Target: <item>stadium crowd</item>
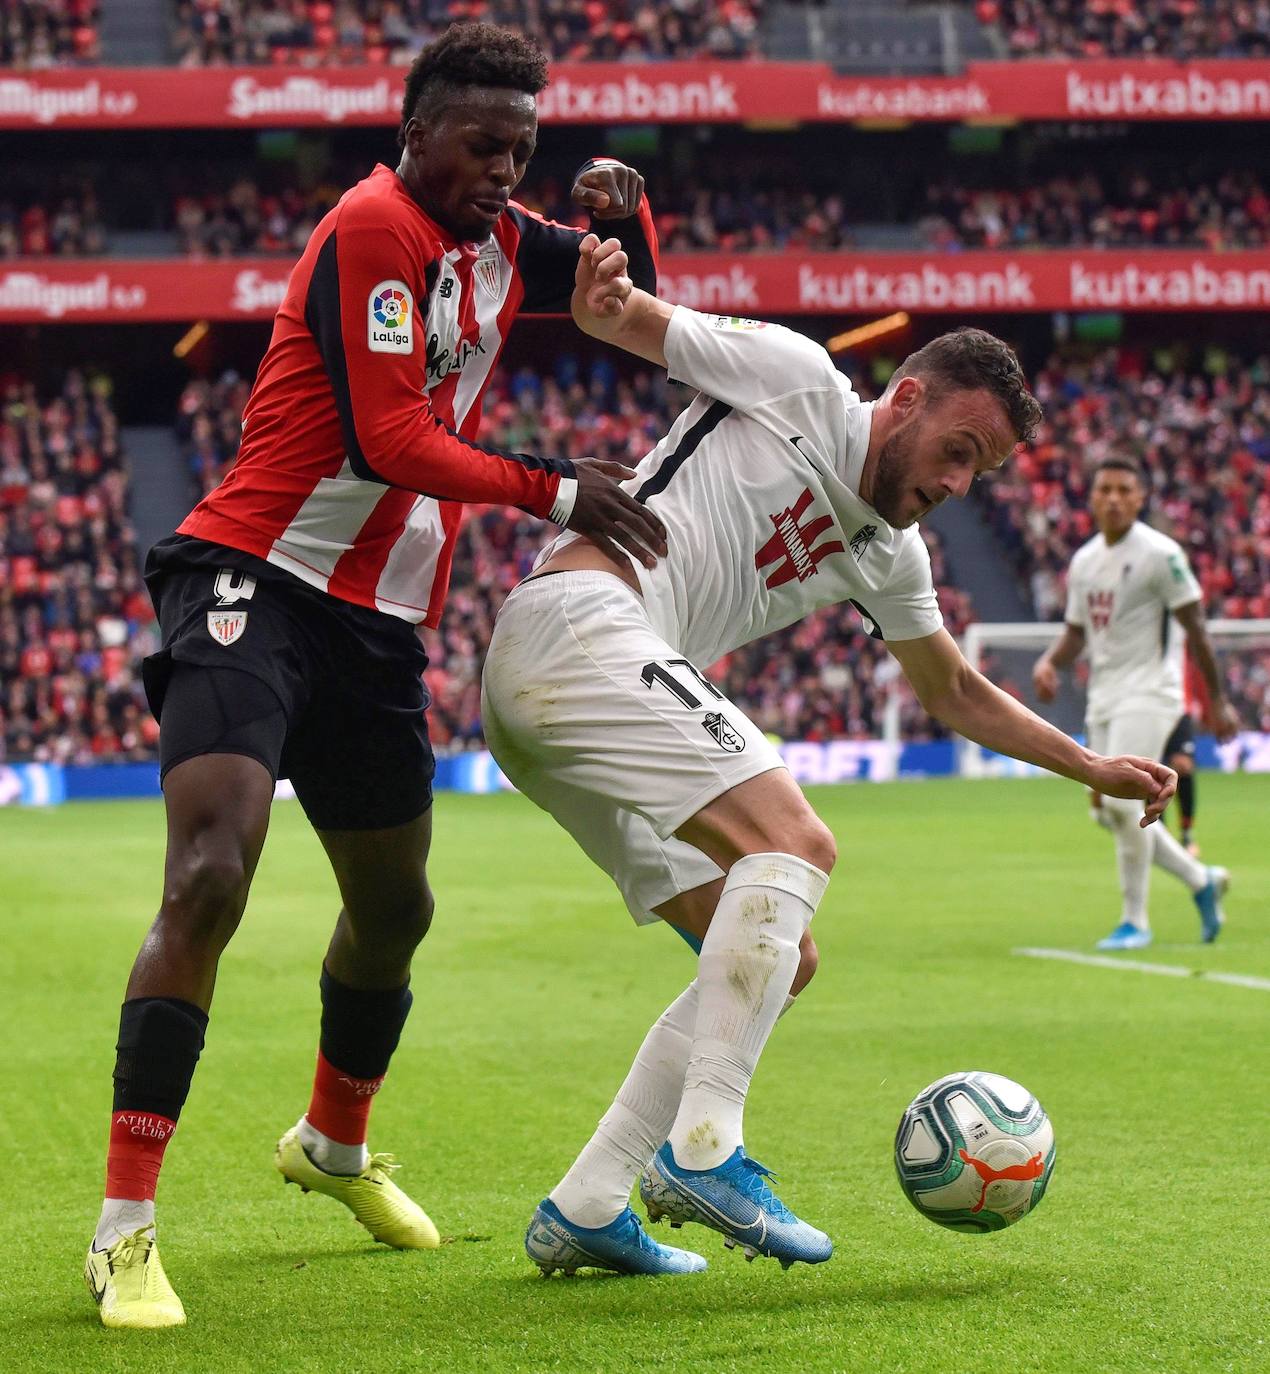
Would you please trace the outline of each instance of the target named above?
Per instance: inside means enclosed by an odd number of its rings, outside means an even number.
[[[0,384],[0,758],[73,763],[153,757],[158,730],[145,705],[139,678],[140,659],[156,647],[151,606],[139,573],[135,542],[127,512],[127,476],[107,379],[71,371],[58,395],[42,400],[31,382],[9,377]]]
[[[126,513],[126,478],[106,380],[72,372],[60,394],[41,403],[28,383],[8,379],[0,390],[0,731],[7,757],[73,761],[154,756],[155,728],[144,706],[137,666],[155,638]],[[1092,463],[1107,453],[1130,453],[1142,462],[1152,482],[1151,518],[1187,545],[1212,616],[1270,618],[1270,358],[1241,359],[1211,348],[1199,365],[1184,366],[1171,352],[1148,355],[1122,347],[1091,356],[1056,355],[1034,379],[1048,416],[1038,442],[977,491],[1042,620],[1062,617],[1064,572],[1073,550],[1090,535],[1086,477]],[[713,670],[717,681],[767,731],[786,739],[871,738],[883,732],[893,672],[883,646],[866,635],[850,608],[833,608],[732,655]],[[485,434],[500,445],[552,455],[638,459],[667,428],[688,397],[648,371],[624,375],[604,355],[587,365],[563,354],[550,376],[524,367],[500,377],[488,396]],[[432,735],[439,751],[480,747],[479,680],[484,646],[503,598],[531,566],[548,533],[540,522],[499,507],[471,511],[456,551],[450,602],[440,630],[427,632]],[[191,499],[214,487],[235,455],[250,382],[230,372],[216,381],[191,381],[181,398],[176,430],[190,471]],[[1247,726],[1270,729],[1270,654],[1228,657],[1232,688]],[[941,604],[951,630],[959,632],[973,615],[936,534],[927,533]],[[904,691],[894,696],[903,738],[930,738],[939,731]]]
[[[952,182],[930,186],[919,227],[927,247],[946,250],[1042,247],[1197,247],[1209,250],[1262,248],[1270,243],[1270,191],[1264,178],[1249,170],[1231,171],[1209,181],[1187,177],[1165,187],[1142,172],[1130,172],[1111,184],[1091,171],[1049,179],[1024,190],[977,190]]]
[[[108,243],[97,200],[91,189],[85,187],[61,196],[50,196],[34,203],[5,197],[0,200],[0,260],[29,256],[92,256],[104,253]]]
[[[298,63],[304,65],[411,62],[421,46],[440,34],[451,22],[469,20],[513,25],[539,42],[554,60],[652,61],[701,56],[724,58],[751,56],[757,53],[759,0],[677,0],[669,5],[650,0],[177,0],[174,50],[177,61],[187,67],[241,63]]]
[[[975,0],[975,11],[981,22],[999,32],[1011,56],[1023,58],[1052,57],[1161,56],[1175,59],[1257,57],[1270,56],[1270,4],[1265,0]]]
[[[100,0],[6,0],[0,7],[0,68],[26,70],[95,63],[99,57]]]
[[[1232,170],[1207,182],[1185,178],[1165,186],[1140,171],[1125,175],[1115,185],[1091,172],[1047,179],[1026,190],[968,188],[963,182],[932,184],[904,219],[916,223],[921,246],[939,251],[1071,247],[1199,247],[1210,251],[1270,245],[1270,184],[1250,170]],[[858,199],[832,189],[795,187],[754,172],[711,186],[695,173],[691,180],[650,177],[650,199],[662,248],[667,251],[831,251],[855,245],[853,226],[862,223]],[[327,177],[316,189],[261,189],[255,180],[244,176],[226,189],[183,194],[174,201],[171,218],[183,254],[220,257],[242,254],[300,253],[315,225],[340,196],[336,177]],[[569,200],[567,183],[550,176],[525,188],[519,199],[549,218],[585,227],[586,219]],[[363,172],[349,169],[349,184]]]

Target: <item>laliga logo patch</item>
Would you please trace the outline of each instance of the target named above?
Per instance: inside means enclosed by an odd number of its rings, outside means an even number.
[[[207,628],[211,637],[223,646],[233,645],[245,631],[248,615],[247,610],[214,610],[207,612]]]
[[[414,302],[408,287],[403,282],[390,280],[379,283],[371,290],[368,302],[368,347],[371,352],[406,354],[413,352],[413,328]]]
[[[705,715],[702,721],[703,728],[709,733],[722,748],[729,752],[739,753],[744,750],[746,742],[743,736],[733,728],[720,712],[710,712]]]

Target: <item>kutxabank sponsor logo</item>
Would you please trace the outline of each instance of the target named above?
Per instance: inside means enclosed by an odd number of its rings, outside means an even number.
[[[1211,267],[1196,258],[1181,267],[1151,268],[1145,259],[1111,269],[1093,260],[1072,262],[1069,275],[1071,303],[1074,307],[1109,308],[1242,308],[1270,306],[1270,268]]]
[[[1105,79],[1090,78],[1075,68],[1066,71],[1065,97],[1068,114],[1089,117],[1245,117],[1270,115],[1270,76],[1211,78],[1195,71],[1164,77],[1144,78],[1128,71]]]
[[[652,81],[632,71],[618,79],[584,81],[572,76],[557,76],[538,98],[539,117],[545,121],[558,120],[570,121],[630,119],[653,120],[706,119],[733,119],[741,115],[736,82],[715,71],[696,77]]]
[[[883,273],[861,265],[842,272],[825,272],[808,263],[800,264],[798,274],[798,304],[801,309],[883,308],[917,308],[940,309],[997,307],[1011,309],[1032,307],[1036,305],[1033,273],[1011,259],[996,267],[980,270],[948,268],[928,262],[916,268]]]

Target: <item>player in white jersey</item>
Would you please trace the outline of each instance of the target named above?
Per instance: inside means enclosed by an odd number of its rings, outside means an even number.
[[[669,921],[699,950],[698,975],[651,1029],[617,1098],[568,1174],[536,1210],[525,1241],[528,1254],[546,1271],[592,1265],[632,1274],[704,1269],[701,1257],[653,1243],[627,1204],[636,1176],[651,1217],[704,1223],[753,1254],[818,1263],[833,1253],[829,1238],[784,1207],[742,1144],[742,1109],[756,1062],[778,1016],[813,973],[818,957],[808,929],[836,858],[835,843],[760,730],[698,671],[723,654],[831,602],[852,601],[870,632],[886,640],[926,709],[970,737],[1113,794],[1145,800],[1152,820],[1173,793],[1175,775],[1154,760],[1098,758],[971,671],[942,625],[926,550],[914,523],[949,496],[964,496],[976,474],[999,466],[1041,416],[1009,348],[981,330],[947,334],[908,359],[877,403],[863,404],[820,346],[784,328],[678,309],[631,288],[617,243],[584,239],[572,309],[582,328],[660,365],[701,392],[626,484],[665,522],[670,552],[652,575],[582,539],[559,538],[502,607],[485,664],[482,720],[493,754],[513,782],[568,828],[591,858],[612,876],[637,922]]]
[[[1147,496],[1142,474],[1132,459],[1113,457],[1102,461],[1094,471],[1090,502],[1098,533],[1075,553],[1069,571],[1065,629],[1033,667],[1034,686],[1041,701],[1053,700],[1062,670],[1088,648],[1090,667],[1086,719],[1090,747],[1100,751],[1128,751],[1154,758],[1166,758],[1168,741],[1186,713],[1184,697],[1184,639],[1208,689],[1207,724],[1220,740],[1231,738],[1238,728],[1238,717],[1229,703],[1205,625],[1200,589],[1181,545],[1137,519]],[[1161,825],[1145,832],[1139,825],[1141,810],[1132,800],[1095,798],[1094,817],[1115,836],[1122,901],[1121,922],[1097,946],[1104,950],[1142,949],[1153,940],[1146,906],[1152,861],[1187,884],[1198,908],[1203,941],[1216,939],[1224,919],[1220,900],[1228,884],[1227,870],[1202,864]]]

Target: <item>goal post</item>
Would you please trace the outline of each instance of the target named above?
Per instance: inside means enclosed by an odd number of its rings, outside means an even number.
[[[963,653],[973,667],[1051,722],[1073,735],[1083,734],[1084,689],[1071,673],[1065,673],[1056,702],[1042,705],[1034,696],[1031,675],[1032,664],[1063,630],[1062,622],[973,622],[966,628],[962,641]],[[1270,769],[1270,619],[1216,619],[1206,623],[1226,680],[1229,694],[1240,714],[1243,728],[1237,744],[1230,746],[1231,767]],[[967,777],[1026,775],[1041,770],[995,754],[959,737],[957,750],[958,772]]]

